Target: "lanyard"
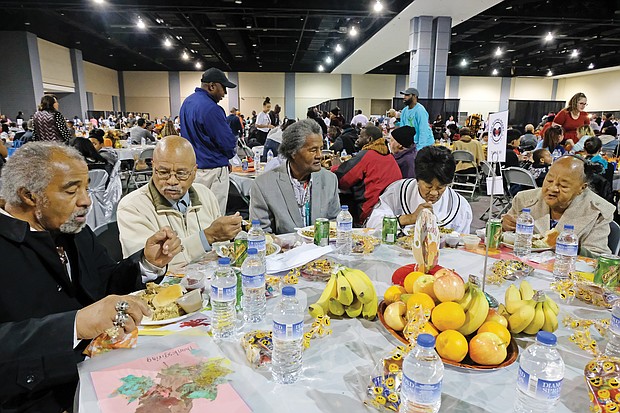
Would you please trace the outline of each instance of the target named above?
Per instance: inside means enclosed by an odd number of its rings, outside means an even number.
[[[304,183],[304,187],[303,206],[305,226],[311,225],[311,194],[312,180],[310,179],[308,183]]]

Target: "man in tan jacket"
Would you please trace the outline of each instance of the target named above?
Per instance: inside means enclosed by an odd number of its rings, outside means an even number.
[[[452,151],[461,150],[467,151],[472,154],[474,158],[474,165],[470,162],[458,162],[456,169],[456,173],[469,174],[475,174],[477,169],[484,157],[484,153],[482,145],[478,140],[472,138],[470,128],[464,127],[459,130],[460,138],[458,141],[454,141]]]
[[[212,242],[232,240],[241,229],[241,217],[238,213],[231,216],[222,216],[217,199],[211,190],[201,184],[194,184],[197,169],[195,152],[189,141],[179,136],[169,136],[162,139],[155,148],[153,155],[153,176],[150,182],[122,199],[118,207],[117,218],[123,252],[125,258],[142,248],[148,236],[165,226],[170,226],[178,235],[185,249],[169,263],[170,269],[175,269],[201,257],[206,252],[210,251]]]

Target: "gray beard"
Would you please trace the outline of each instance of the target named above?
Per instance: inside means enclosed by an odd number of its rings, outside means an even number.
[[[64,223],[60,225],[59,230],[61,233],[72,234],[77,234],[86,226],[86,222],[78,222],[76,219],[77,216],[86,216],[91,208],[85,208],[80,210],[73,213]],[[39,209],[35,213],[36,218],[43,228],[46,228],[42,220],[42,214]]]

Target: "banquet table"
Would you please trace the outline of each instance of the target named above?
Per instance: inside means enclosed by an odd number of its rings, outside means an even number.
[[[239,342],[217,342],[208,337],[181,337],[174,335],[159,337],[140,337],[138,346],[156,345],[162,348],[174,348],[180,342],[193,342],[204,348],[220,353],[232,361],[235,372],[231,377],[233,387],[253,411],[258,412],[344,412],[377,411],[363,404],[367,385],[376,366],[400,342],[388,333],[379,320],[369,321],[362,319],[332,318],[331,327],[334,333],[325,337],[312,340],[310,348],[304,353],[302,378],[293,385],[274,384],[268,370],[254,370],[248,364]],[[518,361],[510,366],[493,371],[470,371],[446,365],[442,391],[441,412],[511,412],[515,398]],[[611,313],[576,300],[569,304],[560,301],[560,297],[549,289],[551,273],[537,269],[528,279],[535,289],[542,289],[560,304],[558,347],[566,366],[560,401],[556,412],[588,412],[589,401],[583,374],[585,365],[592,357],[569,342],[570,330],[562,325],[561,321],[567,314],[587,318],[608,318]],[[358,268],[366,272],[375,284],[378,294],[382,295],[391,284],[391,275],[396,268],[414,262],[411,253],[396,246],[380,245],[370,254],[344,258],[332,256],[347,266]],[[117,350],[80,364],[79,411],[99,412],[88,372],[121,363],[130,351]],[[458,249],[441,249],[439,265],[455,269],[464,279],[470,274],[481,275],[485,256]],[[325,286],[325,282],[309,281],[301,277],[298,286],[308,303],[316,301]],[[508,281],[501,286],[488,285],[486,291],[503,303]],[[529,336],[517,336],[516,340],[521,351],[535,340]],[[268,321],[275,301],[268,300]],[[306,314],[305,324],[306,330],[313,320]]]
[[[116,148],[112,149],[117,153],[119,160],[133,160],[137,158],[141,154],[143,150],[153,148],[156,146],[152,145],[132,145],[126,147],[120,148]]]

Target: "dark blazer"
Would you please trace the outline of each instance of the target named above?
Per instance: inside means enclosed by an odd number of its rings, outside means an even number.
[[[57,239],[64,246],[70,261],[73,282],[69,279],[64,266],[60,261],[52,235],[45,231],[39,232],[31,231],[28,223],[0,213],[0,262],[2,262],[0,296],[0,374],[3,383],[0,387],[0,412],[15,411],[57,412],[71,407],[77,381],[77,363],[83,360],[82,351],[87,343],[85,339],[74,350],[74,320],[78,310],[112,293],[124,294],[143,288],[139,264],[142,251],[118,263],[113,261],[88,227],[77,234],[60,234]]]

